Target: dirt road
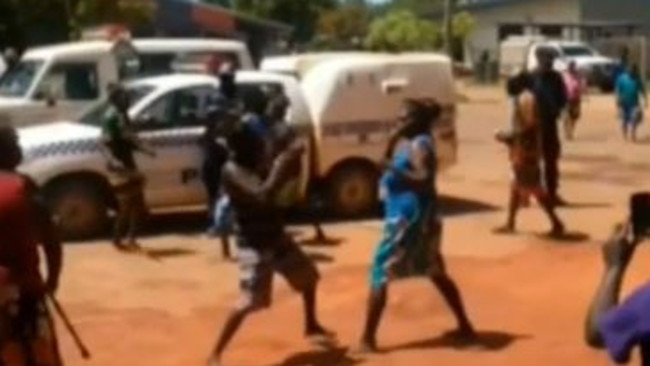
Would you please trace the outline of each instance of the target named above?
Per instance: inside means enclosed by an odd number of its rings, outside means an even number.
[[[547,242],[536,234],[549,229],[541,213],[534,207],[523,212],[520,219],[521,234],[514,237],[496,237],[489,231],[504,219],[503,205],[509,176],[505,150],[491,140],[494,130],[505,124],[505,106],[496,92],[487,90],[466,90],[472,102],[461,106],[459,128],[461,143],[460,164],[439,178],[441,191],[446,195],[445,251],[449,258],[450,270],[459,281],[469,310],[489,349],[479,350],[458,350],[439,336],[454,325],[441,299],[426,281],[414,280],[394,286],[387,315],[381,329],[380,342],[386,352],[363,360],[347,355],[344,349],[324,352],[313,349],[301,339],[300,301],[278,280],[273,309],[253,317],[236,340],[226,360],[227,365],[258,366],[296,366],[407,365],[411,366],[492,365],[608,365],[605,355],[585,348],[581,340],[584,310],[597,282],[601,266],[598,243],[604,239],[614,222],[623,216],[626,197],[632,190],[648,188],[650,145],[627,145],[620,141],[612,100],[601,97],[590,97],[575,141],[564,148],[562,194],[575,205],[560,212],[577,239],[587,234],[591,239],[561,243]],[[91,362],[82,362],[65,332],[61,331],[61,342],[68,365],[109,366],[180,366],[203,365],[214,338],[237,293],[236,268],[217,259],[218,244],[195,236],[182,234],[153,237],[144,241],[157,259],[117,254],[105,244],[68,246],[64,277],[60,297],[95,355]],[[339,333],[343,345],[354,344],[360,330],[365,303],[368,259],[379,234],[380,224],[370,221],[329,226],[328,235],[341,240],[337,245],[307,248],[324,272],[319,309],[325,324]],[[650,250],[643,248],[638,254],[625,287],[628,292],[650,275]]]

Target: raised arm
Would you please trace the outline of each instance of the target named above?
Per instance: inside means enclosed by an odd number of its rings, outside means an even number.
[[[224,168],[224,180],[223,185],[226,192],[233,199],[243,200],[252,204],[256,204],[263,205],[268,204],[273,196],[282,186],[286,182],[288,171],[295,159],[299,159],[302,152],[298,147],[287,151],[281,154],[276,158],[268,175],[265,180],[252,179],[232,162],[228,162]]]
[[[605,264],[605,269],[601,278],[600,283],[589,307],[585,323],[585,331],[584,336],[588,345],[595,348],[603,348],[605,344],[601,333],[600,326],[603,316],[618,305],[622,285],[626,271],[635,251],[638,242],[632,238],[631,229],[629,224],[624,225],[618,225],[610,238],[603,247],[603,253]]]
[[[411,144],[411,155],[410,157],[412,169],[400,173],[401,178],[412,188],[418,191],[426,191],[431,190],[431,182],[435,173],[432,158],[430,149],[422,142],[416,141]]]

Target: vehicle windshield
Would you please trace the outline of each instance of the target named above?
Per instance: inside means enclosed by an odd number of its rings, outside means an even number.
[[[23,60],[0,77],[0,96],[8,97],[21,98],[26,97],[34,82],[36,77],[43,66],[44,62],[42,61],[30,60]]]
[[[563,46],[561,48],[564,55],[564,56],[569,57],[594,56],[594,51],[584,46]]]
[[[110,102],[106,99],[99,102],[83,113],[79,120],[81,123],[89,125],[98,126],[102,123],[102,119],[111,107]],[[140,101],[155,89],[154,87],[145,85],[140,85],[133,87],[128,87],[127,92],[129,96],[130,103],[132,106],[136,104]]]

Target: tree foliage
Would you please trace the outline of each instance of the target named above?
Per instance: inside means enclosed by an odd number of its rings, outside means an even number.
[[[414,13],[407,10],[393,10],[384,16],[376,19],[371,23],[369,33],[365,41],[366,47],[373,50],[383,50],[393,52],[416,50],[427,50],[436,48],[440,42],[440,31],[438,26],[433,22],[419,18]]]
[[[277,0],[273,1],[267,0],[235,0],[234,5],[236,10],[262,18],[266,18],[286,23],[295,27],[294,37],[299,42],[306,42],[312,39],[315,34],[318,20],[322,12],[330,9],[334,9],[338,4],[338,0]]]
[[[316,42],[321,44],[321,47],[328,48],[337,48],[341,49],[354,48],[358,47],[360,41],[364,39],[368,31],[370,20],[370,14],[367,8],[363,3],[354,3],[350,2],[341,5],[340,7],[322,12],[319,18],[317,27],[318,33]]]
[[[467,12],[461,12],[454,15],[453,20],[452,27],[452,31],[455,38],[463,40],[470,36],[474,32],[476,25],[476,20],[472,15]]]

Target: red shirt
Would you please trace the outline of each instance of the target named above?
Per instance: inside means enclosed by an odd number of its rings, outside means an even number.
[[[21,175],[0,173],[0,265],[9,269],[11,281],[17,284],[21,290],[32,294],[41,292],[43,288],[43,280],[39,270],[38,243],[37,228],[35,222],[35,213],[30,199],[26,180]]]

